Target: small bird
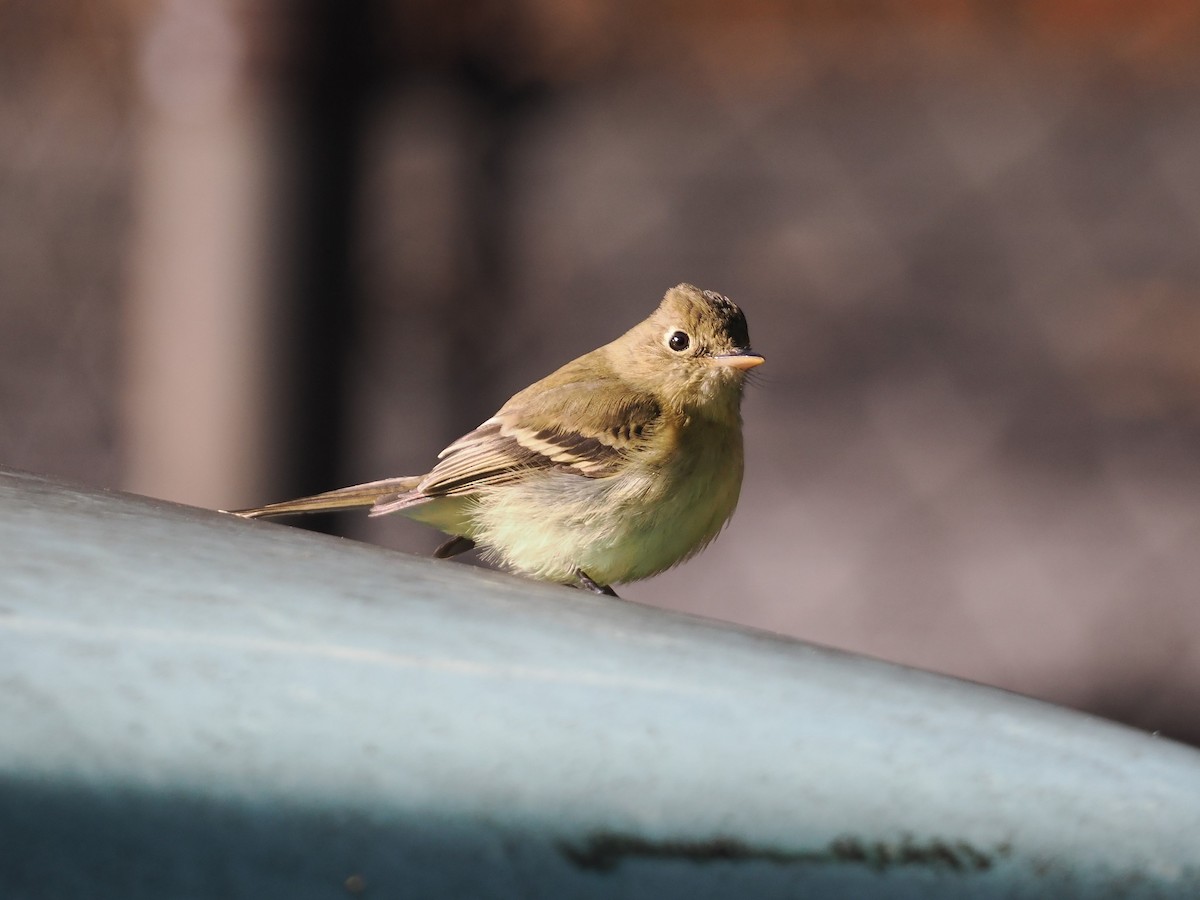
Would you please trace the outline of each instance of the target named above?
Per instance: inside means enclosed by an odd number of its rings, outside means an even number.
[[[433,469],[425,475],[385,479],[233,513],[248,518],[370,507],[369,516],[399,513],[451,535],[434,555],[445,559],[478,546],[484,559],[538,580],[568,584],[616,597],[612,585],[651,577],[695,555],[713,540],[734,513],[744,472],[740,408],[746,372],[765,360],[751,350],[745,316],[727,297],[682,283],[669,290],[653,314],[616,340],[580,357],[513,396],[495,415],[442,450]]]

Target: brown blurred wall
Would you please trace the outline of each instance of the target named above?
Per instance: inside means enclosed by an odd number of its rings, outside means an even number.
[[[661,3],[367,3],[357,30],[328,41],[337,5],[134,0],[108,3],[0,1],[0,464],[214,507],[259,502],[283,493],[416,470],[519,387],[636,322],[670,284],[689,279],[739,300],[768,363],[747,401],[748,470],[742,505],[728,533],[696,562],[623,593],[640,601],[717,616],[1006,686],[1200,741],[1200,566],[1194,553],[1200,526],[1200,8],[1187,2]],[[420,553],[437,540],[409,523],[345,521],[350,533]],[[340,336],[295,358],[301,319],[315,303]],[[353,60],[355,116],[338,118],[346,96],[321,92]],[[318,467],[297,465],[326,431],[335,432]]]

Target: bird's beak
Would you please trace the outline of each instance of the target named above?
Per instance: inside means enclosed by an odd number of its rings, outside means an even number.
[[[712,357],[715,364],[740,370],[747,370],[762,364],[765,360],[763,356],[750,352],[719,355]]]

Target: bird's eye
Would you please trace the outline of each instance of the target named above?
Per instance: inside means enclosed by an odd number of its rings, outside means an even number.
[[[690,338],[684,331],[675,331],[670,336],[667,343],[671,351],[680,352],[687,350],[690,345]]]

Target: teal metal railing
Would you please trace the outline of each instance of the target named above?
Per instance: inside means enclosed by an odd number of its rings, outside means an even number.
[[[0,483],[0,898],[374,898],[1173,897],[1200,897],[1200,753],[1178,744],[1007,693],[765,634],[449,563],[426,560],[266,523],[5,472]]]

